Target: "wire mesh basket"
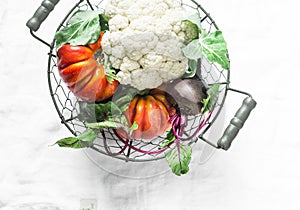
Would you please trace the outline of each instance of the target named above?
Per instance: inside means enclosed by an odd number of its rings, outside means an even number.
[[[187,116],[187,126],[182,135],[182,143],[191,145],[199,140],[201,140],[216,148],[221,148],[226,150],[230,147],[231,143],[248,117],[251,111],[256,104],[251,95],[245,92],[230,88],[230,71],[226,70],[215,64],[203,58],[197,68],[197,77],[209,86],[215,84],[219,84],[219,92],[217,101],[211,114],[205,118],[200,114]],[[27,23],[33,37],[39,40],[49,48],[48,70],[47,73],[50,93],[54,104],[61,121],[70,131],[74,135],[80,135],[86,128],[84,122],[78,119],[80,100],[69,90],[60,77],[58,72],[56,52],[55,39],[49,44],[34,33],[39,29],[41,24],[55,7],[59,0],[44,0],[42,4],[31,19]],[[162,149],[159,147],[166,138],[166,134],[157,137],[150,140],[138,139],[131,139],[125,140],[119,137],[113,129],[103,129],[91,148],[100,153],[124,160],[129,161],[139,162],[157,160],[165,157],[164,152],[166,148]],[[228,91],[234,91],[243,94],[247,96],[222,136],[216,143],[206,139],[204,136],[211,126],[217,119],[225,101]],[[219,29],[215,22],[199,3],[193,0],[182,0],[182,6],[190,10],[196,11],[201,16],[201,25],[207,33],[213,32]],[[73,6],[59,25],[57,31],[65,27],[68,20],[77,10],[94,10],[103,9],[103,1],[91,0],[81,0]]]

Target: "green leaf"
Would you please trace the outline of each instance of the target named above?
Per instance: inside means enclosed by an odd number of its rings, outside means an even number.
[[[206,99],[203,99],[203,106],[201,110],[201,114],[202,112],[203,114],[209,111],[210,109],[209,110],[208,106],[210,99],[210,95],[208,95]]]
[[[80,112],[78,116],[78,118],[82,121],[90,122],[95,122],[107,120],[107,119],[117,117],[121,115],[123,111],[117,106],[114,102],[110,101],[106,103],[92,104],[86,103],[88,102],[79,101],[79,108]]]
[[[118,92],[114,94],[114,98],[113,98],[117,106],[123,111],[127,110],[128,107],[130,102],[131,102],[135,95],[140,94],[140,91],[134,88],[129,86],[130,87],[122,87]]]
[[[218,84],[213,84],[207,91],[208,98],[207,96],[207,98],[203,100],[203,106],[201,112],[202,113],[204,114],[205,113],[211,110],[214,105],[216,102],[218,98],[219,93],[219,89],[220,85]]]
[[[127,132],[130,134],[128,135],[132,135],[132,132],[138,129],[138,123],[134,121],[134,122],[130,128],[129,127]],[[126,120],[125,124],[128,124],[126,119],[124,120]]]
[[[83,101],[78,101],[80,113],[77,116],[79,120],[92,123],[93,122],[99,122],[104,121],[110,119],[119,118],[122,114],[128,107],[133,98],[139,91],[136,89],[131,87],[127,88],[119,86],[118,91],[114,94],[113,101],[110,101],[106,103],[91,104]]]
[[[107,120],[107,121],[100,122],[94,123],[86,123],[85,125],[89,128],[95,129],[99,129],[110,128],[117,129],[123,126],[120,123],[112,121]]]
[[[202,33],[199,39],[196,39],[191,42],[185,47],[182,50],[183,53],[185,57],[190,58],[188,59],[196,60],[204,56],[211,62],[215,62],[221,65],[223,69],[229,70],[229,60],[227,56],[227,45],[225,41],[221,31],[220,32],[219,30],[212,33],[206,34],[207,33]]]
[[[173,173],[179,176],[183,174],[186,174],[189,170],[189,165],[191,158],[192,150],[191,146],[187,145],[180,145],[182,144],[178,145],[171,150],[167,151],[165,154],[166,160],[167,158],[168,163],[171,168]]]
[[[182,47],[182,51],[184,55],[184,56],[191,60],[197,60],[202,57],[201,45],[199,39],[194,39],[196,40],[191,41],[188,45],[183,48]]]
[[[108,67],[110,68],[105,68],[105,72],[106,78],[109,83],[111,83],[115,80],[119,81],[120,78],[116,75],[116,70],[112,68]]]
[[[171,128],[167,134],[166,139],[166,141],[162,142],[162,143],[160,147],[160,149],[164,148],[170,145],[171,142],[172,144],[173,140],[174,142],[176,138],[174,134],[173,133],[172,129]]]
[[[115,80],[119,80],[120,79],[116,74],[116,70],[113,68],[112,67],[110,60],[108,55],[104,54],[104,66],[106,78],[109,83],[111,83]]]
[[[198,62],[195,60],[193,60],[189,59],[188,61],[188,65],[189,67],[185,74],[184,73],[183,78],[193,78],[195,75],[197,71],[197,66]]]
[[[117,103],[119,107],[122,112],[125,112],[123,111],[127,110],[128,107],[130,103],[133,98],[133,96],[131,95],[126,95],[116,100],[116,105]]]
[[[101,29],[101,25],[100,18],[104,27],[106,22],[105,16],[100,14],[103,11],[80,10],[73,14],[73,15],[69,20],[66,26],[55,34],[56,44],[57,50],[63,45],[67,43],[74,45],[84,45],[94,43],[99,39]]]
[[[76,137],[68,137],[66,138],[65,138],[58,140],[55,144],[59,145],[59,147],[63,147],[77,149],[82,148],[84,147]]]
[[[78,116],[78,119],[85,122],[86,127],[92,129],[101,130],[107,128],[115,129],[122,128],[128,132],[131,132],[139,128],[136,122],[129,127],[126,117],[123,114],[124,111],[127,110],[130,103],[134,96],[139,92],[137,89],[129,87],[121,87],[120,85],[120,89],[114,94],[113,100],[106,103],[91,104],[83,101],[79,101],[79,106],[80,112]]]
[[[97,138],[98,134],[98,133],[91,129],[89,129],[87,130],[81,134],[75,137],[78,139],[78,140],[86,142],[91,142],[95,140]]]
[[[134,121],[134,122],[130,128],[128,129],[131,131],[137,130],[138,128],[138,123]]]
[[[109,30],[109,25],[108,24],[109,20],[107,16],[104,14],[100,14],[99,18],[100,16],[100,21],[101,31],[105,31]]]
[[[207,34],[205,33],[202,34],[199,40],[201,46],[201,50],[204,56],[211,62],[215,62],[221,65],[223,69],[229,70],[229,60],[227,56],[227,45],[225,41],[221,31],[220,32],[219,30],[212,33]]]
[[[89,129],[79,135],[74,137],[70,137],[64,138],[56,142],[55,144],[59,145],[61,147],[73,148],[76,149],[88,147],[92,146],[95,139],[97,138],[98,134],[96,131]]]

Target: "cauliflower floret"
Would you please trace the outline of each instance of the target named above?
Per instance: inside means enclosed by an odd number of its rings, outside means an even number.
[[[155,88],[159,86],[164,82],[181,77],[185,72],[188,66],[188,59],[184,57],[181,50],[185,45],[185,34],[182,28],[182,20],[189,16],[189,12],[182,7],[180,0],[108,0],[105,12],[110,19],[109,24],[110,31],[106,32],[102,40],[102,48],[105,53],[109,55],[113,67],[120,70],[118,76],[121,84],[129,84],[140,90],[148,88]]]
[[[153,53],[150,53],[146,55],[142,58],[139,61],[139,62],[143,69],[147,69],[152,67],[152,68],[156,69],[160,69],[162,64],[164,61],[164,59],[162,55],[158,55],[152,52]]]
[[[177,8],[181,7],[181,1],[175,0],[176,1],[172,0],[165,0],[165,2],[169,7],[170,8]]]
[[[152,14],[150,15],[156,18],[160,18],[164,15],[166,10],[168,10],[169,7],[168,6],[164,1],[158,0],[152,0],[150,1],[146,1],[148,5],[144,8],[143,13],[144,14]]]
[[[138,60],[144,55],[150,52],[152,48],[148,46],[156,46],[158,41],[158,39],[156,35],[152,32],[148,32],[130,31],[131,32],[124,33],[122,37],[120,37],[120,39],[121,45],[125,47],[127,55],[130,59],[134,60]]]
[[[129,84],[136,88],[140,90],[147,89],[155,88],[159,86],[163,83],[163,79],[160,76],[156,69],[148,68],[150,69],[138,69],[132,72],[131,75],[131,81]]]
[[[109,20],[110,30],[112,32],[122,30],[129,26],[129,20],[125,17],[121,15],[116,15],[113,19]]]
[[[120,69],[120,67],[123,61],[123,59],[120,59],[113,56],[110,56],[109,59],[111,64],[113,68],[118,69]]]
[[[111,33],[108,31],[102,36],[101,45],[102,48],[106,53],[107,54],[111,55],[112,54],[111,39]]]
[[[114,47],[113,47],[111,51],[111,52],[114,56],[115,57],[120,59],[124,58],[125,54],[126,55],[124,47],[122,45],[118,45]]]
[[[167,61],[161,65],[161,69],[160,74],[164,81],[167,81],[179,78],[180,77],[186,72],[179,71],[177,70],[180,69],[186,69],[187,64],[188,66],[188,61],[185,59],[181,60],[183,61]]]
[[[132,87],[134,85],[131,85],[131,73],[126,71],[119,71],[121,72],[117,72],[119,73],[117,74],[120,79],[120,82],[125,85],[129,85],[129,83]]]
[[[172,29],[176,34],[180,32],[181,30],[181,29],[180,25],[176,24],[177,25],[174,25]]]
[[[131,21],[130,25],[130,29],[144,32],[147,31],[155,31],[156,23],[157,22],[153,21],[153,17],[149,16],[143,16],[138,19],[135,19]]]
[[[135,1],[131,0],[118,0],[120,1],[116,1],[114,5],[118,7],[118,8],[124,10],[128,10],[131,6],[132,8],[132,6]]]
[[[180,49],[183,47],[183,43],[178,39],[177,35],[175,35],[173,34],[170,38],[164,41],[158,42],[158,43],[154,51],[167,57],[171,58],[175,60],[180,60],[184,58]],[[169,47],[172,46],[174,47]]]
[[[123,60],[122,64],[120,66],[120,70],[123,71],[129,71],[129,72],[137,69],[141,66],[140,65],[138,62],[131,59],[127,57],[126,56]]]
[[[133,0],[110,0],[106,6],[105,10],[106,14],[109,18],[111,18],[118,14],[120,15],[124,15],[126,14],[125,11],[126,11],[133,5],[135,1]]]
[[[105,51],[112,50],[110,49],[106,49],[109,48],[120,45],[120,37],[122,34],[122,32],[120,31],[115,32],[111,32],[107,31],[107,33],[106,31],[102,38],[101,45],[104,49],[105,47]],[[107,53],[110,54],[112,53]]]

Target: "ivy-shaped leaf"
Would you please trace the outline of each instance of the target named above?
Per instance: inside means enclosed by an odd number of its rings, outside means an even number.
[[[71,17],[67,23],[66,27],[60,30],[55,34],[56,44],[57,50],[63,45],[67,43],[74,45],[84,45],[94,43],[99,39],[101,29],[101,25],[106,29],[107,27],[105,22],[108,19],[104,16],[103,11],[101,11],[79,10]],[[100,22],[100,18],[101,20],[103,22]]]
[[[199,39],[196,39],[191,42],[185,47],[182,50],[184,56],[192,60],[196,60],[205,56],[209,62],[215,62],[221,65],[223,69],[229,70],[229,60],[227,56],[227,45],[225,41],[221,31],[217,31],[208,34],[203,32],[200,37]]]
[[[225,41],[221,31],[218,30],[214,32],[207,34],[205,33],[201,34],[201,36],[199,40],[201,48],[201,51],[207,59],[211,62],[215,62],[221,65],[223,69],[229,70],[229,60],[227,56],[227,45]]]

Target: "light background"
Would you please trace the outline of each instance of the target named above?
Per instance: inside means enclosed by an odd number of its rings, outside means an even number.
[[[130,179],[113,175],[95,166],[82,151],[69,150],[48,146],[58,139],[70,134],[60,123],[49,94],[46,73],[48,49],[31,37],[25,24],[42,1],[35,0],[16,1],[0,0],[0,7],[0,132],[0,210],[30,210],[34,209],[67,210],[78,210],[80,199],[91,198],[98,199],[98,210],[159,210],[166,209],[179,210],[202,209],[209,210],[300,209],[300,176],[299,105],[299,31],[299,3],[294,0],[226,0],[204,0],[200,3],[212,16],[222,31],[228,44],[231,61],[231,86],[251,93],[257,101],[258,105],[241,131],[229,152],[218,151],[205,165],[198,164],[196,159],[192,160],[190,173],[181,177],[176,177],[170,173],[146,179]],[[61,1],[41,28],[39,34],[47,40],[51,40],[55,29],[62,18],[76,1]],[[226,118],[228,122],[243,100],[228,96],[226,103]]]

